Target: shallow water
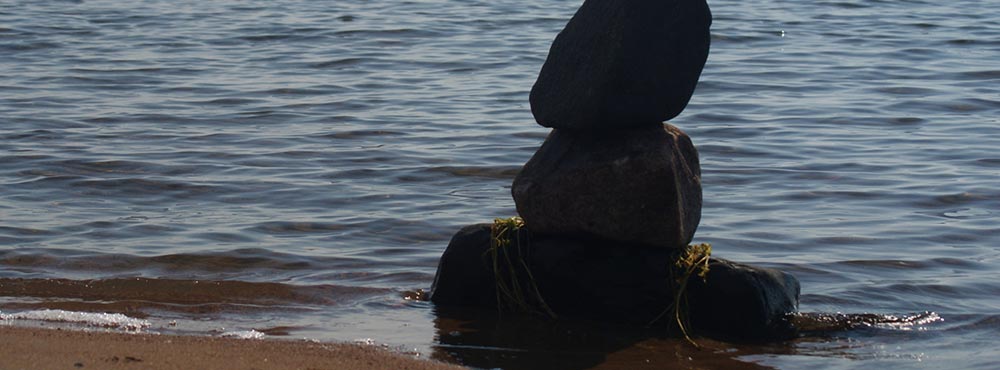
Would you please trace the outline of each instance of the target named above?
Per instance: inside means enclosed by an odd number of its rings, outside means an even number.
[[[417,1],[325,2],[291,1],[212,2],[0,1],[0,310],[5,316],[48,309],[118,313],[149,321],[148,331],[211,334],[254,329],[273,337],[366,341],[480,367],[567,367],[882,368],[933,367],[992,368],[1000,356],[993,342],[1000,331],[1000,191],[995,185],[1000,174],[1000,9],[982,1],[713,1],[713,48],[695,97],[674,123],[691,135],[701,155],[705,204],[696,242],[710,242],[718,256],[789,271],[801,280],[803,313],[872,313],[900,318],[887,324],[869,322],[784,343],[755,346],[701,340],[703,350],[637,330],[582,323],[497,322],[478,313],[447,311],[420,300],[417,290],[429,288],[439,255],[460,226],[515,214],[509,183],[548,133],[531,118],[526,97],[554,36],[579,5],[580,1]]]

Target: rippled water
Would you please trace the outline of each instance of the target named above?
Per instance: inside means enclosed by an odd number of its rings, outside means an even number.
[[[276,337],[370,341],[475,366],[655,367],[822,368],[940,367],[991,368],[1000,358],[993,341],[1000,332],[1000,124],[1000,9],[988,1],[711,1],[714,16],[712,52],[693,100],[673,123],[690,134],[701,153],[705,206],[696,241],[712,243],[717,256],[790,271],[803,282],[803,313],[873,313],[879,319],[785,343],[757,346],[701,341],[704,349],[619,328],[581,323],[496,323],[472,313],[448,313],[420,300],[417,290],[429,288],[440,253],[459,226],[514,214],[509,183],[548,133],[531,118],[526,97],[552,40],[581,1],[265,1],[227,2],[0,1],[0,308],[7,316],[47,309],[118,313],[150,321],[152,331],[202,334],[254,330]]]

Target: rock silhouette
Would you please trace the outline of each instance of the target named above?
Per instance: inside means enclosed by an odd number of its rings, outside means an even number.
[[[684,109],[692,95],[709,52],[711,13],[705,0],[587,0],[555,39],[530,95],[531,110],[538,124],[552,128],[585,130],[626,128],[660,123],[675,117]]]
[[[701,177],[698,153],[690,138],[677,127],[664,123],[684,110],[695,88],[709,51],[711,14],[704,0],[587,0],[556,38],[529,98],[537,123],[554,129],[513,181],[512,194],[523,224],[514,219],[464,227],[452,239],[440,260],[430,299],[438,305],[540,313],[544,315],[643,325],[659,320],[671,308],[687,307],[689,321],[696,333],[740,341],[768,341],[794,337],[796,330],[785,318],[797,309],[800,283],[788,273],[708,257],[711,247],[688,248],[700,221],[702,202]]]

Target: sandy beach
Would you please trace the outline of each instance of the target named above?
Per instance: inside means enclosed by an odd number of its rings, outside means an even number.
[[[338,343],[319,343],[299,341],[239,339],[227,338],[77,331],[73,330],[0,326],[0,369],[265,369],[461,369],[461,367],[428,360],[422,360],[374,346]]]

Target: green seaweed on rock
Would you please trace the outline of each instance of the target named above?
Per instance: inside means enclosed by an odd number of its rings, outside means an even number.
[[[546,303],[541,294],[525,259],[526,249],[531,248],[528,233],[523,230],[525,223],[520,217],[496,218],[491,226],[490,245],[488,252],[495,278],[497,307],[499,312],[507,311],[540,314],[554,318],[558,318]],[[676,253],[668,269],[670,290],[674,295],[670,305],[650,322],[650,326],[669,315],[673,323],[687,341],[696,347],[699,347],[690,336],[688,330],[690,326],[687,296],[687,286],[690,279],[696,276],[704,280],[707,276],[712,247],[707,243],[689,245]]]
[[[553,318],[557,317],[544,301],[533,276],[524,258],[524,250],[530,242],[526,233],[520,232],[524,225],[523,219],[516,217],[495,219],[491,228],[490,247],[488,251],[490,255],[496,283],[496,297],[499,313],[507,310],[531,313],[541,313]],[[526,281],[522,281],[518,270],[524,271]],[[533,304],[528,301],[533,299],[538,304]],[[512,248],[517,248],[517,253],[513,253]]]
[[[669,314],[673,318],[674,323],[687,341],[696,347],[700,347],[691,338],[687,329],[690,325],[686,286],[693,276],[698,276],[704,281],[709,270],[709,262],[712,250],[711,245],[707,243],[702,243],[687,246],[679,251],[674,262],[669,268],[670,276],[669,282],[674,293],[674,298],[671,304],[659,315],[649,323],[653,324]]]

